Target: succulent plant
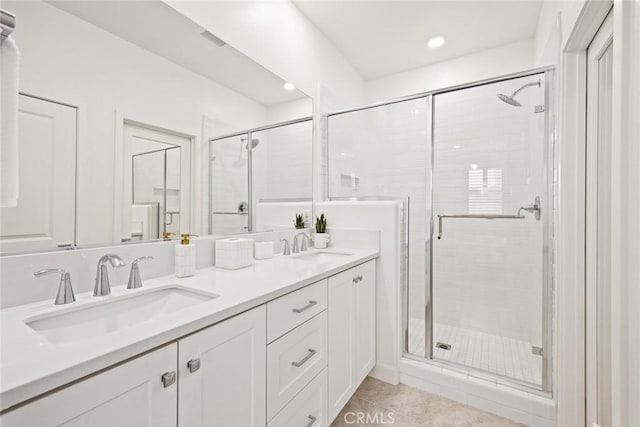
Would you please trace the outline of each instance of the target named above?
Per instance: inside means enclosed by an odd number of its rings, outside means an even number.
[[[296,229],[300,229],[305,228],[305,223],[303,214],[296,214],[295,219],[295,227]]]
[[[321,214],[321,216],[316,218],[315,228],[317,233],[325,233],[327,224],[326,218],[324,214]]]

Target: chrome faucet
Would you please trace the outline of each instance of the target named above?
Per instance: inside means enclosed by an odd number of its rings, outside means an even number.
[[[303,252],[307,251],[307,239],[310,243],[311,241],[311,236],[306,232],[301,232],[297,234],[296,234],[293,239],[293,253],[296,253]],[[298,237],[302,235],[302,242],[299,248],[298,243]]]
[[[151,256],[144,256],[134,260],[131,264],[131,269],[128,282],[127,289],[136,289],[142,287],[142,278],[141,280],[138,264],[141,261],[155,259]]]
[[[50,274],[56,273],[61,274],[59,286],[55,302],[56,305],[60,305],[75,302],[75,298],[71,282],[70,273],[62,269],[47,269],[34,272],[34,276],[39,277]]]
[[[280,239],[281,242],[285,242],[284,243],[283,255],[290,255],[291,253],[289,243],[290,242],[286,239]]]
[[[113,267],[121,267],[125,266],[124,260],[117,255],[113,254],[107,254],[100,258],[98,263],[93,296],[102,296],[109,295],[111,291],[106,262],[109,261]]]

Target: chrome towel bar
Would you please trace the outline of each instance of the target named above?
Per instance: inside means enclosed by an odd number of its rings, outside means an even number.
[[[460,215],[438,215],[438,234],[437,239],[441,239],[442,235],[443,227],[443,219],[523,219],[526,217],[523,215],[509,215],[487,214],[462,214]]]

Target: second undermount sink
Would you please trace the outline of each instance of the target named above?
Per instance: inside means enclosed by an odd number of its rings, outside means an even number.
[[[156,320],[163,316],[216,298],[218,295],[200,292],[177,286],[167,286],[126,296],[107,297],[102,301],[88,304],[84,306],[70,307],[62,313],[57,312],[35,317],[25,320],[26,325],[35,331],[48,341],[55,344],[81,341],[94,338],[144,322]]]
[[[304,260],[309,261],[320,262],[324,262],[331,261],[342,258],[352,255],[351,253],[342,252],[324,251],[313,251],[315,252],[304,253],[293,255],[292,259]]]

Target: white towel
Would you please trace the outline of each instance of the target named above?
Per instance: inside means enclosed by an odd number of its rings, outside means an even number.
[[[18,91],[19,65],[19,50],[13,39],[9,35],[0,46],[0,169],[0,207],[16,207],[18,200],[19,155],[18,138],[18,105],[19,95]]]

